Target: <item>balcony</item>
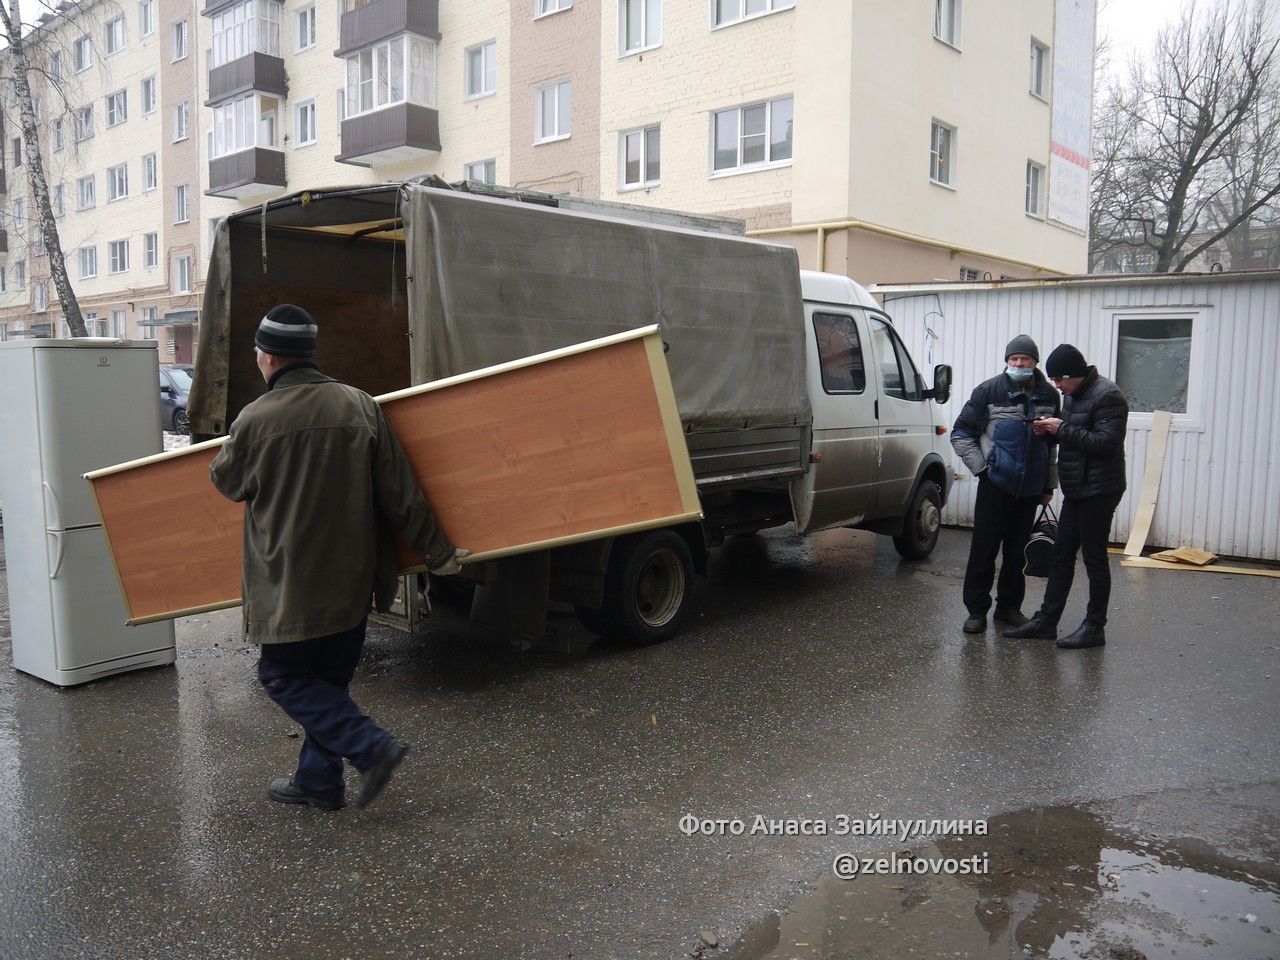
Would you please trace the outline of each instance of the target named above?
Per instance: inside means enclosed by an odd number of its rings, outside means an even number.
[[[252,91],[267,93],[283,97],[287,92],[287,83],[283,60],[279,57],[259,52],[254,52],[209,70],[209,98],[205,106],[212,106]]]
[[[431,39],[439,39],[439,0],[370,0],[362,3],[358,0],[344,0],[340,26],[340,45],[335,55],[339,57],[393,36],[407,32]]]
[[[280,192],[286,184],[284,154],[278,150],[263,148],[251,148],[225,156],[211,159],[209,163],[209,188],[206,195],[244,200]]]
[[[341,152],[334,160],[359,166],[372,167],[423,157],[440,151],[439,115],[435,109],[410,103],[400,103],[390,107],[344,120],[341,126]]]

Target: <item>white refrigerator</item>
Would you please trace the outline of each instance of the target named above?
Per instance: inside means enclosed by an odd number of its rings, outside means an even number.
[[[90,484],[82,476],[88,471],[158,453],[163,449],[158,390],[158,358],[156,342],[90,338],[29,340],[0,343],[0,491],[14,667],[60,686],[72,685],[125,671],[175,662],[174,628],[171,621],[127,627],[119,578],[108,550]]]

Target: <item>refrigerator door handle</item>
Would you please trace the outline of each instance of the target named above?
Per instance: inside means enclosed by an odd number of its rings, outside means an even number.
[[[47,515],[51,516],[53,522],[45,529],[54,530],[59,530],[63,529],[61,505],[53,486],[47,481],[41,481],[45,496]]]
[[[46,529],[47,536],[53,537],[56,545],[56,557],[52,565],[52,569],[49,578],[52,580],[57,578],[65,555],[64,542],[64,535],[63,531],[54,529]]]

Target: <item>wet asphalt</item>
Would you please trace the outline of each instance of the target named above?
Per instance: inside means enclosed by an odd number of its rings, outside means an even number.
[[[716,553],[682,636],[642,650],[602,642],[575,654],[508,648],[443,609],[418,637],[374,626],[353,692],[370,713],[413,746],[388,789],[369,810],[329,813],[268,802],[266,783],[292,769],[297,731],[257,687],[235,610],[178,622],[178,664],[61,690],[9,669],[7,598],[0,590],[0,957],[236,958],[830,956],[1159,956],[1170,938],[1125,939],[1125,932],[1155,930],[1140,890],[1132,908],[1097,912],[1149,871],[1139,858],[1244,885],[1208,915],[1237,909],[1254,939],[1215,940],[1189,899],[1168,901],[1190,932],[1179,956],[1276,956],[1280,849],[1280,579],[1115,569],[1109,646],[1084,653],[959,631],[967,533],[947,529],[933,558],[916,566],[900,562],[886,539],[839,530],[802,541],[784,532],[732,541]],[[701,818],[991,818],[990,882],[880,878],[834,881],[834,855],[936,849],[890,836],[684,836],[679,823],[688,814]],[[1083,613],[1083,571],[1063,624],[1073,627]],[[977,838],[942,838],[935,847],[975,852]],[[1064,884],[1080,886],[1079,903],[1054,908]],[[1040,596],[1040,581],[1031,581],[1028,613]]]

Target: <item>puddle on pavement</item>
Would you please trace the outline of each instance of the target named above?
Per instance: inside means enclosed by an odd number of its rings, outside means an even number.
[[[1056,806],[990,819],[988,836],[948,837],[935,844],[895,852],[928,858],[960,858],[989,853],[986,875],[953,876],[934,874],[860,877],[846,881],[830,876],[814,890],[798,899],[784,915],[773,913],[753,926],[729,950],[704,954],[740,960],[852,960],[856,958],[1086,958],[1102,960],[1184,960],[1191,957],[1280,958],[1280,866],[1230,860],[1202,842],[1190,840],[1162,842],[1119,834],[1091,812]],[[888,857],[891,852],[858,851],[852,844],[847,852]]]

